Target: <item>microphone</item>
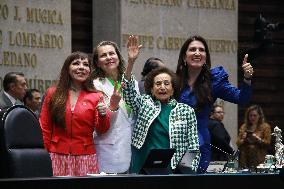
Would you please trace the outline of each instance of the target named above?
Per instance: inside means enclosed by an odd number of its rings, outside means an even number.
[[[226,163],[224,166],[223,170],[221,171],[224,172],[228,166],[229,162],[234,162],[238,157],[240,152],[238,148],[233,154],[231,154]]]
[[[234,152],[230,157],[229,159],[232,161],[235,161],[238,157],[240,152],[238,148],[235,152],[234,150]]]
[[[223,153],[227,155],[228,158],[227,159],[226,163],[225,163],[223,168],[222,171],[223,172],[225,171],[228,166],[230,162],[234,162],[238,157],[239,153],[239,150],[233,151],[233,153],[229,153],[214,145],[210,143],[205,143],[208,144],[212,147]]]

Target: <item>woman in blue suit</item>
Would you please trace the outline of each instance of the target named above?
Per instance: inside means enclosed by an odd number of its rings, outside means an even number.
[[[195,109],[196,113],[200,147],[201,157],[198,169],[198,173],[205,173],[210,162],[211,153],[210,142],[211,141],[208,126],[209,115],[211,107],[216,99],[219,98],[237,104],[245,104],[249,102],[251,94],[251,79],[253,75],[253,68],[250,63],[247,62],[248,55],[245,55],[242,66],[244,73],[244,78],[243,83],[240,88],[233,86],[228,80],[228,75],[223,67],[219,66],[211,69],[211,60],[208,46],[204,38],[200,36],[192,36],[185,41],[180,50],[176,74],[180,77],[181,87],[179,102],[186,103]]]

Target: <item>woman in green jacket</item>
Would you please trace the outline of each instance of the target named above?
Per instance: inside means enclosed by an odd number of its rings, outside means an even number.
[[[178,89],[177,80],[175,74],[167,68],[159,68],[152,71],[147,75],[145,82],[145,95],[139,95],[135,90],[134,78],[131,74],[135,60],[138,56],[141,46],[137,45],[137,38],[131,35],[128,42],[128,63],[123,81],[124,82],[123,93],[126,103],[132,108],[134,113],[137,117],[136,123],[133,129],[132,142],[133,150],[131,172],[134,173],[139,173],[151,149],[157,149],[172,148],[176,150],[171,160],[171,169],[174,170],[179,162],[180,162],[184,153],[189,150],[198,151],[199,147],[196,118],[194,110],[190,106],[176,101]],[[198,158],[195,158],[191,168],[196,171],[198,164]]]

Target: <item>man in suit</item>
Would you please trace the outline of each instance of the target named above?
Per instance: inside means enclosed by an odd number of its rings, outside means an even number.
[[[25,79],[24,74],[20,72],[8,72],[4,77],[3,84],[3,88],[0,92],[0,116],[10,107],[16,104],[21,104],[26,92],[27,87],[27,83]]]
[[[230,144],[231,137],[224,126],[222,122],[224,117],[224,110],[222,106],[220,105],[213,105],[213,107],[211,111],[210,118],[208,123],[208,127],[210,134],[211,138],[212,152],[211,161],[227,161],[230,156],[228,156],[233,154],[233,149]]]
[[[28,107],[28,108],[34,112],[37,117],[39,116],[39,114],[41,106],[41,95],[39,90],[37,89],[28,89],[26,92],[26,93],[23,99],[24,105]]]

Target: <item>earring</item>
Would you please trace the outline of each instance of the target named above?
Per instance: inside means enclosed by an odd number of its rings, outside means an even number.
[[[187,66],[187,62],[185,60],[184,62],[184,66],[186,67]]]

